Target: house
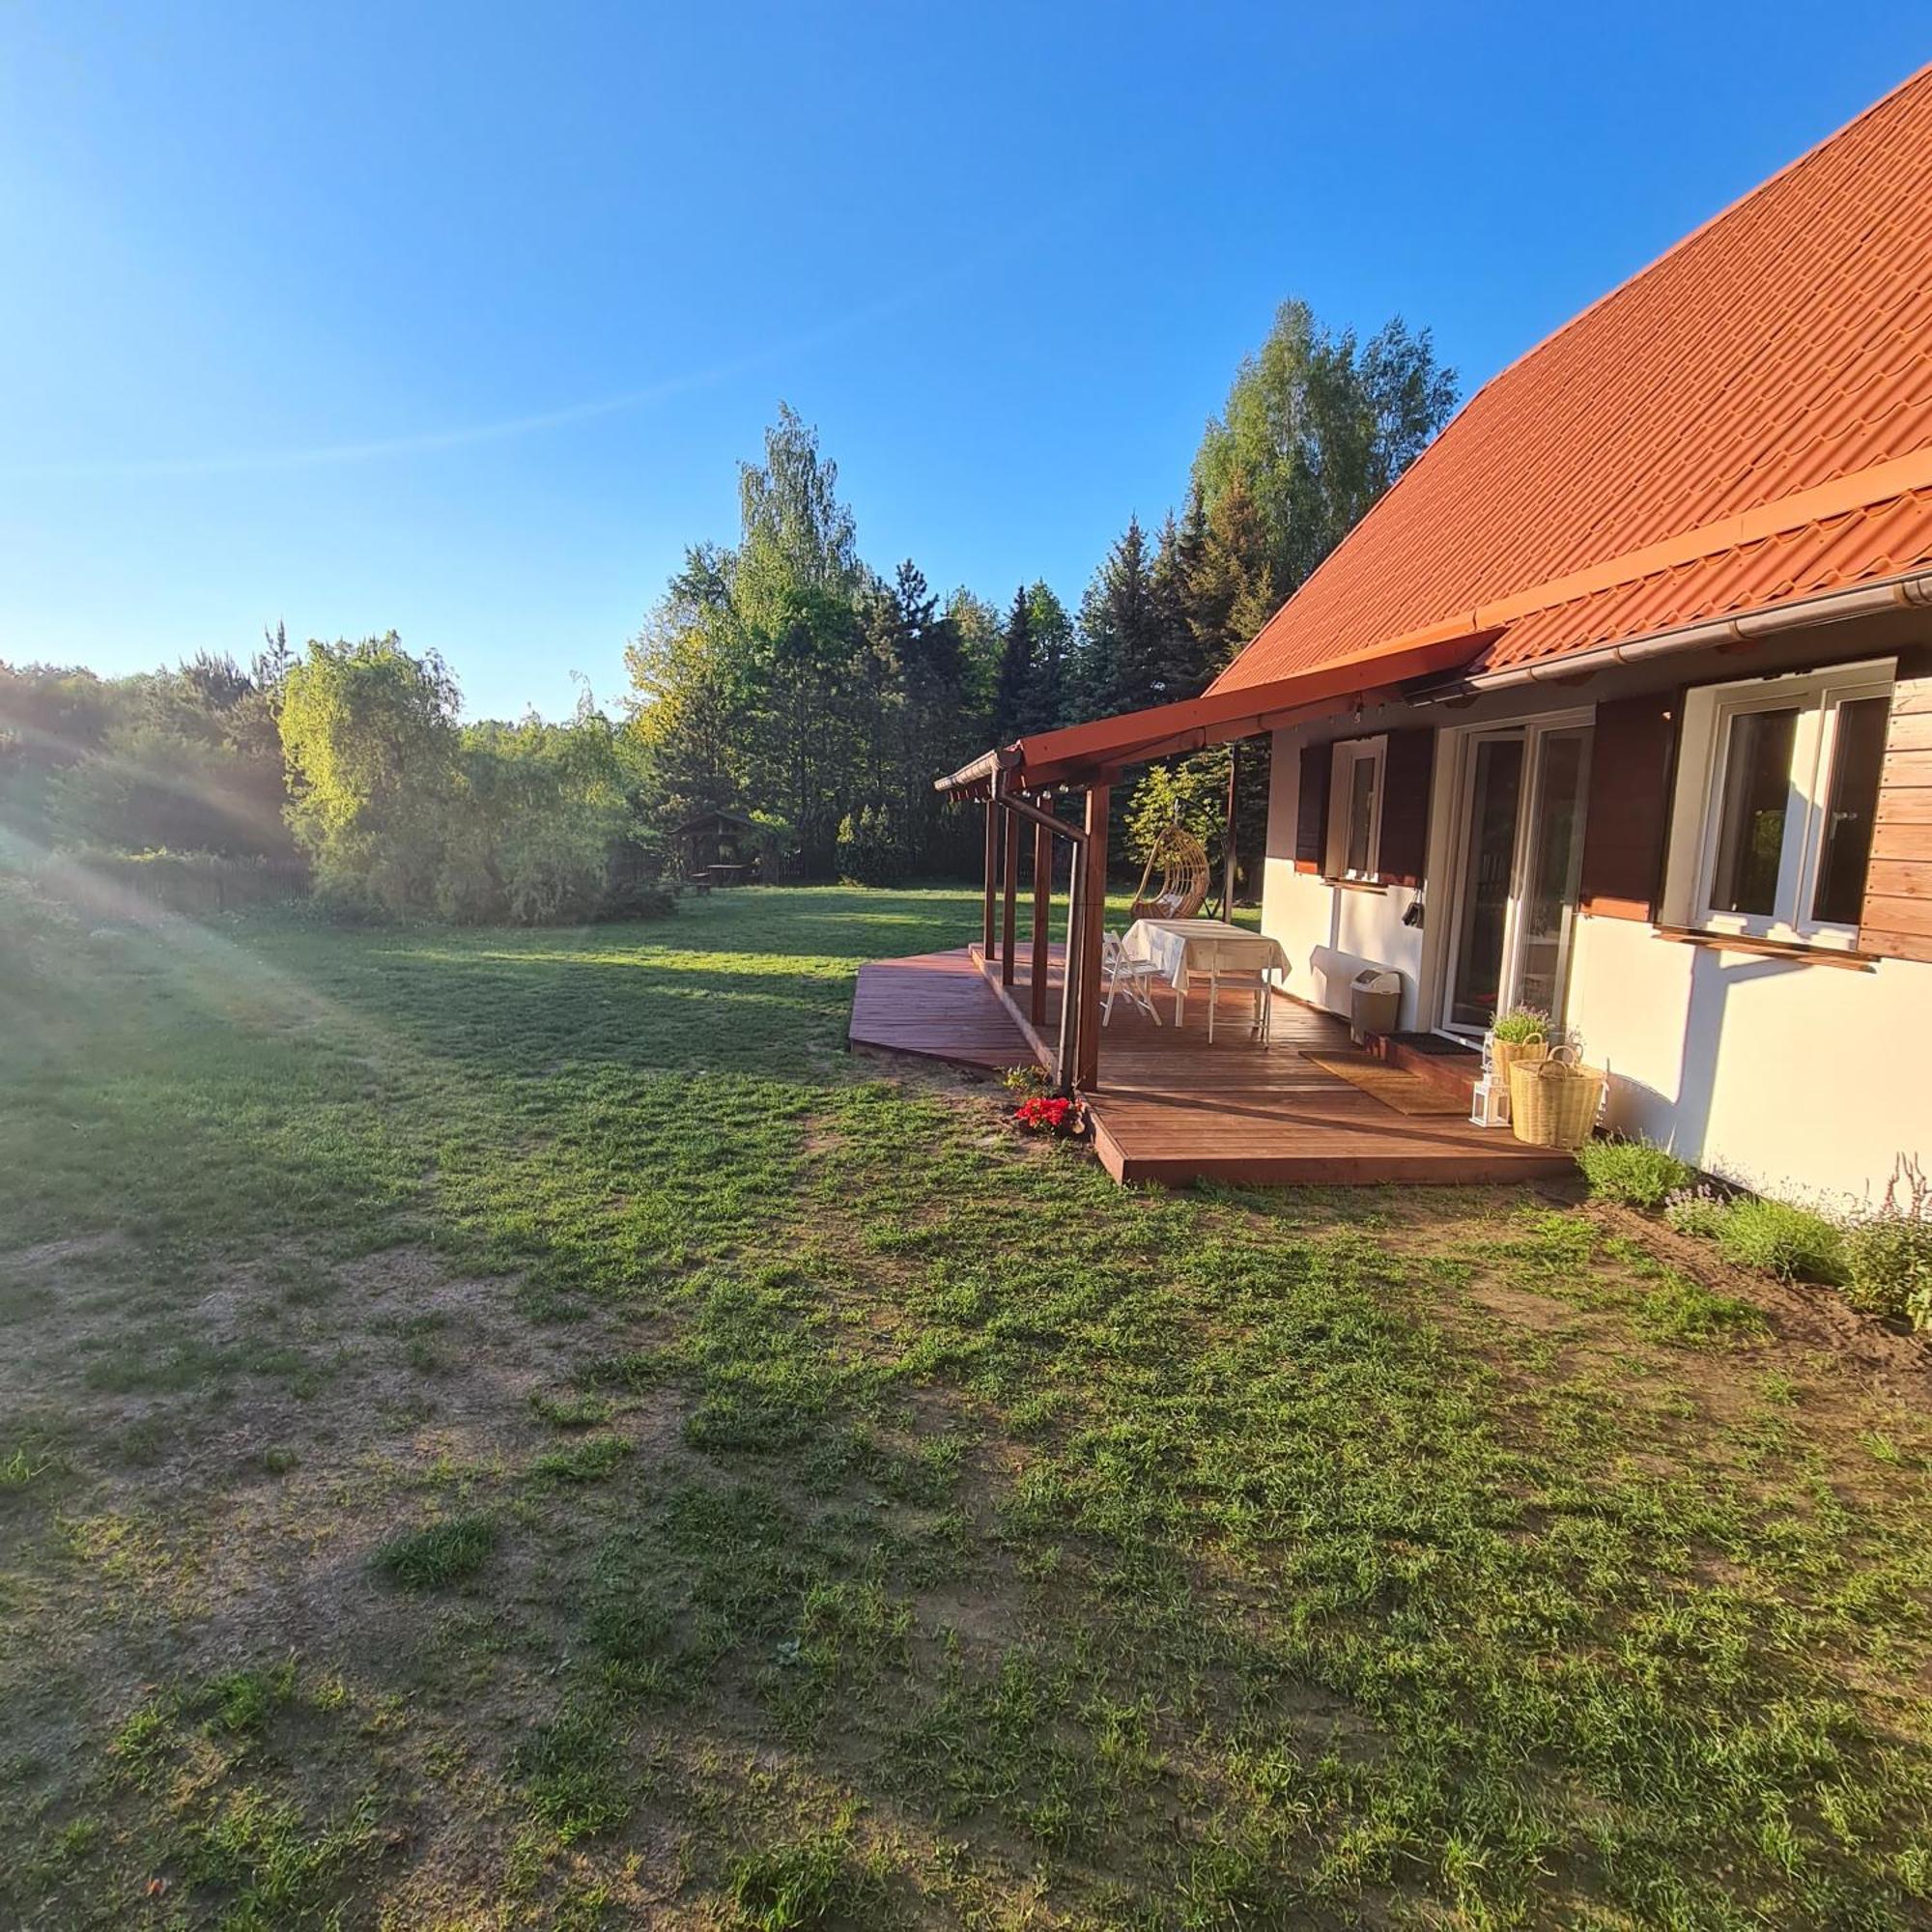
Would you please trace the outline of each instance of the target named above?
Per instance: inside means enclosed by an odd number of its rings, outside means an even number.
[[[1265,734],[1273,747],[1262,925],[1284,949],[1287,998],[1336,1012],[1363,963],[1400,973],[1402,1030],[1390,1051],[1453,1059],[1514,1003],[1548,1010],[1610,1075],[1606,1119],[1730,1178],[1780,1191],[1846,1198],[1882,1185],[1899,1152],[1932,1149],[1932,71],[1929,68],[1602,298],[1487,384],[1202,697],[1002,746],[939,783],[987,801],[988,894],[980,957],[1013,980],[1012,877],[1017,827],[1069,787],[1084,790],[1088,867],[1068,972],[1071,1078],[1101,1093],[1098,957],[1107,786],[1126,766],[1172,751]],[[994,877],[1005,869],[1008,910],[996,931]]]

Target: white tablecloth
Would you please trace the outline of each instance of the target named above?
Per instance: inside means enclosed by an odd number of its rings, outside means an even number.
[[[1289,967],[1286,955],[1278,941],[1221,921],[1207,919],[1142,919],[1131,923],[1122,940],[1122,952],[1127,959],[1149,962],[1179,995],[1186,994],[1192,978],[1206,979],[1216,970],[1223,974],[1275,970],[1285,975]]]

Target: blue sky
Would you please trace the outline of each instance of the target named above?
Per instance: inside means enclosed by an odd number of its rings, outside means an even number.
[[[1918,10],[1898,5],[1632,7],[646,6],[13,4],[0,27],[0,657],[135,669],[204,647],[246,655],[278,616],[297,639],[386,631],[451,660],[473,716],[566,711],[580,671],[606,701],[622,695],[621,651],[689,540],[733,534],[736,469],[783,397],[820,429],[875,566],[914,555],[934,584],[999,596],[1042,574],[1070,601],[1131,510],[1151,521],[1178,497],[1203,423],[1282,298],[1299,293],[1331,324],[1427,323],[1467,390],[1699,221],[1900,81],[1932,51]]]

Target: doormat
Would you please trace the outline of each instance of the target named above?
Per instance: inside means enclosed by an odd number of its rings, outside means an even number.
[[[1341,1054],[1302,1049],[1302,1056],[1321,1068],[1349,1083],[1396,1111],[1410,1116],[1463,1116],[1468,1112],[1468,1103],[1445,1093],[1442,1087],[1367,1055]]]

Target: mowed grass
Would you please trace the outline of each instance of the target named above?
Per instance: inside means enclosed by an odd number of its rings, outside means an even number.
[[[53,1926],[1906,1926],[1932,1918],[1932,1449],[1922,1375],[1873,1376],[1792,1330],[1776,1296],[1691,1281],[1563,1199],[1512,1191],[1120,1192],[1083,1156],[1014,1141],[993,1088],[849,1058],[839,1049],[857,962],[961,941],[977,917],[969,893],[721,893],[661,924],[557,933],[339,931],[291,919],[100,933],[0,886],[0,1921]]]

